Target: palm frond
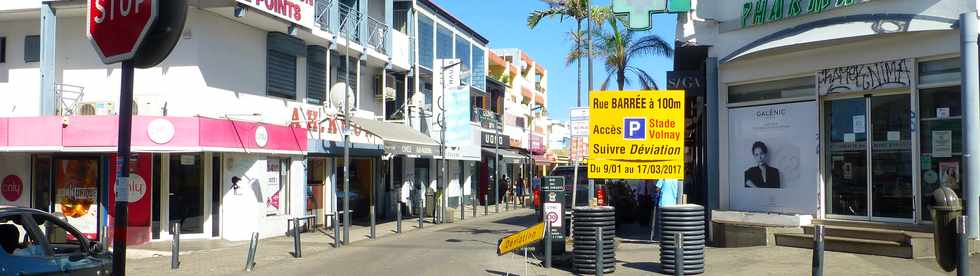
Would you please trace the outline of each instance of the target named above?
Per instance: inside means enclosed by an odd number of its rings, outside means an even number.
[[[553,6],[543,10],[536,10],[530,13],[527,19],[527,25],[529,29],[533,29],[539,24],[542,19],[557,16],[562,19],[566,16],[568,11],[562,6]]]
[[[600,90],[607,90],[608,85],[610,80],[612,79],[615,74],[615,72],[609,72],[607,75],[607,76],[600,86]]]
[[[651,89],[658,90],[659,88],[654,78],[647,73],[646,71],[634,66],[628,67],[629,71],[636,75],[643,89],[647,90]]]
[[[628,51],[628,56],[635,57],[651,55],[655,56],[672,57],[673,51],[671,44],[656,35],[647,35],[632,43],[631,44]]]

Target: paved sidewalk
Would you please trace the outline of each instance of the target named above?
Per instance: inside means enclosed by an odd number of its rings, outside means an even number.
[[[249,241],[197,240],[181,240],[180,270],[170,271],[170,241],[163,241],[127,248],[127,271],[129,275],[214,275],[233,274],[243,271],[249,244]],[[466,218],[461,222],[457,212],[453,223],[433,224],[430,216],[424,219],[423,229],[419,230],[417,218],[407,218],[402,220],[402,233],[423,232],[432,232],[447,228],[478,222],[505,218],[518,213],[530,212],[530,209],[500,206],[500,213],[494,213],[496,207],[492,205],[487,208],[488,214],[484,215],[483,206],[477,206],[477,218],[473,219],[471,206],[466,207]],[[292,260],[302,260],[293,257],[293,239],[290,235],[261,239],[257,247],[256,266],[260,266]],[[303,256],[312,256],[342,250],[344,246],[334,249],[333,229],[318,229],[317,232],[308,232],[301,235]],[[376,225],[376,240],[397,239],[400,234],[396,233],[397,222],[393,221]],[[352,226],[350,230],[351,244],[356,245],[370,239],[370,226]]]

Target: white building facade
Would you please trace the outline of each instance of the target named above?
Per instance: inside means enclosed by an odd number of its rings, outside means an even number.
[[[945,185],[964,197],[963,118],[964,104],[961,99],[960,14],[977,9],[975,1],[951,0],[913,1],[864,0],[850,1],[700,1],[696,1],[692,12],[678,16],[677,39],[683,47],[708,47],[705,64],[708,85],[708,142],[717,140],[717,147],[708,151],[709,183],[709,207],[720,212],[726,220],[799,226],[809,224],[812,218],[908,224],[931,224],[928,206],[932,204],[932,191]]]

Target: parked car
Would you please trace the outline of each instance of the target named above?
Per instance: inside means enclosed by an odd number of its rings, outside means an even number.
[[[43,211],[27,208],[0,206],[0,269],[0,275],[111,275],[112,259],[110,254],[98,243],[85,238],[78,230],[56,217]]]

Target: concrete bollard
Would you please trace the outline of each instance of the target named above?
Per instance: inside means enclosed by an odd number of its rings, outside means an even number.
[[[815,225],[814,240],[812,263],[812,276],[823,276],[824,256],[824,225]]]
[[[245,271],[250,273],[254,269],[255,263],[255,258],[259,236],[259,232],[253,232],[250,243],[248,253],[246,258]]]
[[[375,206],[371,205],[369,210],[370,220],[370,239],[375,239],[376,237],[376,225],[375,210]]]
[[[294,257],[297,258],[302,258],[301,243],[301,234],[299,226],[299,219],[295,218],[292,219],[293,223],[293,234],[294,242],[293,240],[294,250]]]
[[[595,276],[602,276],[604,271],[604,260],[603,256],[604,252],[603,233],[602,226],[597,227],[596,246],[596,269]]]
[[[402,215],[402,204],[400,201],[396,206],[396,233],[401,233]]]
[[[551,238],[552,237],[550,227],[550,221],[546,219],[545,222],[545,228],[544,243],[544,268],[551,268],[552,251],[552,247]]]
[[[175,270],[179,269],[180,263],[180,224],[181,223],[177,222],[173,224],[172,235],[171,247],[172,251],[171,264],[171,269]]]
[[[335,213],[333,217],[332,216],[332,221],[334,236],[334,247],[336,248],[340,247],[339,218],[338,219],[339,213]]]

